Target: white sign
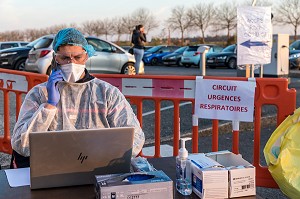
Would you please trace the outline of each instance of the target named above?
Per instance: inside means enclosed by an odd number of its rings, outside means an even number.
[[[272,36],[271,11],[271,7],[238,7],[237,12],[237,65],[254,64],[267,64],[271,62]]]
[[[27,76],[20,75],[10,74],[2,72],[0,74],[0,88],[10,89],[11,90],[16,91],[20,91],[27,92],[28,90],[28,83],[26,77]]]
[[[202,77],[197,77],[196,81],[195,102],[195,115],[199,118],[226,120],[238,121],[253,122],[254,102],[254,98],[256,83],[255,81],[244,81],[222,80],[203,79]]]

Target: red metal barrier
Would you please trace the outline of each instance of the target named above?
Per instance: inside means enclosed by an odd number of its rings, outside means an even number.
[[[3,112],[4,118],[3,123],[4,129],[3,136],[0,136],[0,152],[11,154],[12,152],[11,144],[10,139],[10,131],[11,133],[10,126],[11,122],[10,121],[10,112],[11,114],[10,105],[10,93],[14,93],[16,99],[15,110],[16,116],[16,120],[17,120],[22,102],[22,95],[27,93],[32,87],[40,83],[47,81],[48,77],[44,75],[32,73],[18,71],[14,71],[5,69],[0,69],[0,89],[3,93],[3,100],[1,100],[3,103]]]
[[[180,122],[180,115],[179,108],[182,101],[191,102],[193,108],[195,101],[195,76],[152,76],[148,75],[138,76],[94,74],[96,77],[112,84],[119,88],[122,93],[130,100],[130,103],[135,105],[137,110],[137,116],[142,127],[143,125],[142,115],[143,111],[143,101],[148,100],[154,101],[155,107],[155,126],[154,130],[155,142],[155,152],[153,157],[160,157],[161,131],[161,102],[165,100],[171,101],[174,105],[173,130],[173,153],[174,157],[178,154],[180,134],[179,130]],[[277,185],[269,173],[266,167],[260,166],[260,144],[261,114],[262,106],[267,105],[274,105],[278,108],[277,119],[277,126],[290,114],[292,114],[296,107],[296,93],[295,89],[288,89],[288,80],[283,78],[256,78],[255,103],[254,134],[253,164],[256,168],[256,181],[257,186],[273,187],[277,187]],[[9,117],[9,101],[7,92],[12,92],[17,93],[16,110],[16,114],[18,114],[21,102],[21,94],[26,93],[30,88],[39,83],[47,80],[47,76],[30,73],[0,69],[0,89],[4,94],[4,137],[0,138],[0,151],[7,153],[11,152],[10,140]],[[212,151],[218,151],[219,128],[219,124],[218,120],[213,120],[212,125]],[[198,152],[198,140],[199,128],[195,121],[199,119],[194,117],[192,129],[192,153]],[[238,154],[239,148],[239,131],[233,131],[232,151]],[[247,81],[249,79],[242,77],[218,77],[205,76],[204,79],[230,80]],[[19,86],[19,76],[23,76],[23,85],[27,85],[26,89],[17,89],[17,83]]]

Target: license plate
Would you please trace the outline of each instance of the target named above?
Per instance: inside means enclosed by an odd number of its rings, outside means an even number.
[[[170,63],[168,62],[163,62],[163,64],[168,65]]]
[[[207,60],[207,63],[213,63],[215,61],[213,60]]]
[[[184,60],[190,60],[190,58],[184,58]]]

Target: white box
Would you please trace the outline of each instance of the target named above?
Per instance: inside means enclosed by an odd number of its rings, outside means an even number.
[[[256,195],[255,168],[254,166],[247,161],[243,159],[241,155],[239,154],[237,155],[232,153],[228,151],[220,151],[218,152],[206,153],[205,155],[210,158],[224,166],[228,171],[229,187],[229,196],[230,198],[246,196],[252,195]]]
[[[221,165],[217,162],[212,159],[207,157],[203,154],[189,154],[189,160],[191,161],[192,183],[192,188],[194,193],[198,196],[203,199],[207,199],[228,198],[228,171]]]

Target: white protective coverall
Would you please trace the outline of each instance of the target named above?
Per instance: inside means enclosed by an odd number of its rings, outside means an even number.
[[[60,92],[60,100],[55,109],[48,109],[44,108],[47,102],[48,96],[46,87],[47,82],[38,85],[31,89],[26,96],[21,108],[17,122],[15,126],[11,140],[12,147],[15,151],[24,156],[30,156],[29,145],[29,133],[38,132],[63,130],[86,129],[106,128],[115,127],[134,127],[135,129],[132,155],[136,156],[142,148],[145,140],[144,134],[136,117],[130,105],[122,93],[115,87],[104,81],[95,78],[91,80],[83,83],[74,83],[58,82],[57,86]]]

